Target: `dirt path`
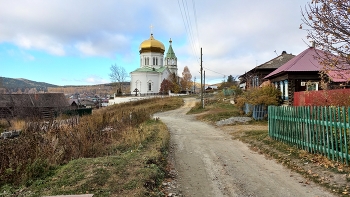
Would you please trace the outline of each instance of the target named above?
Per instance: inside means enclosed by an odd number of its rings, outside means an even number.
[[[200,196],[216,197],[225,196],[291,196],[295,197],[304,196],[316,197],[327,196],[334,196],[312,183],[309,183],[299,175],[290,171],[272,160],[267,160],[264,156],[250,150],[246,145],[241,142],[236,140],[232,140],[228,134],[216,127],[195,120],[194,116],[185,114],[196,101],[192,98],[187,98],[182,108],[176,110],[155,114],[168,126],[171,133],[171,137],[170,146],[171,146],[170,157],[177,174],[175,183],[163,184],[174,194],[171,196],[187,196],[185,197]]]

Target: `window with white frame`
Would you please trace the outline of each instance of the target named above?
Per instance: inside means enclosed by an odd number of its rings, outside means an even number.
[[[259,77],[258,76],[254,76],[252,79],[252,87],[259,87]]]

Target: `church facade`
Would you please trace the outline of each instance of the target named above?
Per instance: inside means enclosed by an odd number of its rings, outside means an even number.
[[[140,67],[130,73],[131,79],[130,85],[130,89],[131,93],[136,94],[146,95],[157,94],[160,92],[160,87],[163,80],[168,78],[173,72],[177,77],[177,58],[172,48],[172,43],[171,38],[169,42],[169,47],[165,57],[164,56],[165,49],[164,44],[154,38],[152,33],[150,38],[142,42],[139,49],[140,57]]]

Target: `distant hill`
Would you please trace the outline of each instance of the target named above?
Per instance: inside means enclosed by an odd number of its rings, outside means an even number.
[[[30,89],[34,88],[38,90],[36,91],[46,91],[48,87],[58,87],[57,85],[49,84],[50,83],[38,82],[26,79],[20,78],[14,78],[0,77],[0,88],[4,88],[12,91],[16,91],[20,88],[23,92],[26,89]]]

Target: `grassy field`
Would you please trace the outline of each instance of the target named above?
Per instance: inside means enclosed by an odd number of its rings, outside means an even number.
[[[92,193],[96,196],[164,196],[160,188],[160,183],[167,175],[166,169],[169,134],[165,125],[159,121],[153,119],[149,116],[156,112],[179,108],[183,103],[182,98],[175,97],[171,98],[161,98],[120,105],[115,105],[95,112],[90,116],[82,117],[75,128],[69,128],[57,131],[50,131],[46,133],[41,133],[33,131],[26,131],[17,139],[4,141],[0,141],[0,155],[2,172],[0,176],[0,196],[34,196],[80,194]],[[15,150],[24,151],[23,155]],[[66,136],[72,134],[72,139]],[[135,112],[130,115],[130,111]]]

